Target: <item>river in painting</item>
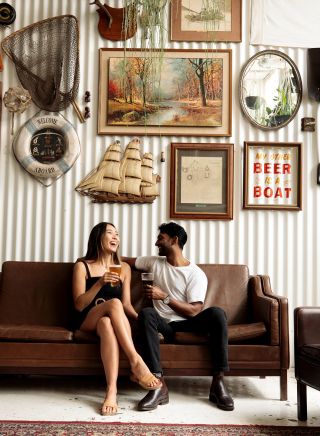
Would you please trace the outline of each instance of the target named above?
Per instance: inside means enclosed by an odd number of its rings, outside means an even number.
[[[202,58],[163,58],[161,66],[161,75],[156,77],[152,67],[152,59],[136,57],[122,58],[111,58],[109,64],[108,79],[107,118],[107,125],[162,126],[222,126],[223,59],[213,57]]]

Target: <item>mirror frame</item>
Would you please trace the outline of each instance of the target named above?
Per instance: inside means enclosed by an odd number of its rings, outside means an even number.
[[[263,130],[275,130],[283,127],[290,123],[296,115],[300,107],[302,99],[302,82],[301,78],[300,73],[296,65],[290,57],[284,53],[280,51],[276,50],[264,50],[258,52],[249,59],[243,67],[240,73],[239,84],[239,95],[241,108],[244,114],[251,124]],[[243,85],[244,77],[248,71],[252,63],[258,58],[265,55],[270,55],[272,54],[281,57],[289,63],[292,69],[294,75],[296,79],[297,85],[298,95],[296,107],[291,115],[287,120],[280,124],[275,126],[264,126],[260,124],[252,117],[248,111],[243,91]]]

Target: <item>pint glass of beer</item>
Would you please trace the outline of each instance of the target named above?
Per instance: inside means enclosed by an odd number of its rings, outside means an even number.
[[[154,274],[152,273],[141,273],[141,277],[143,286],[144,289],[147,285],[149,285],[153,286]]]
[[[109,265],[109,272],[116,273],[119,277],[120,279],[121,271],[121,265],[119,264],[112,264],[114,265]],[[115,286],[115,284],[113,283],[111,283],[111,286]]]

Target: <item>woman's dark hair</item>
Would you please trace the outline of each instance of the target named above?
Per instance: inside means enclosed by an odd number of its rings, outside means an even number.
[[[168,223],[164,223],[159,226],[159,229],[160,233],[164,233],[168,235],[172,238],[173,237],[177,237],[178,239],[178,245],[182,250],[184,246],[187,241],[187,234],[183,227],[174,222],[170,222]]]
[[[88,260],[93,260],[95,261],[100,259],[103,257],[104,251],[102,239],[106,231],[108,225],[115,227],[112,223],[106,222],[101,222],[93,227],[90,233],[88,241],[87,252],[83,259]],[[116,264],[120,264],[120,257],[117,250],[113,257],[112,261]]]

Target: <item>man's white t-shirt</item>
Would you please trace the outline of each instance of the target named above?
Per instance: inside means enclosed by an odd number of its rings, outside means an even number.
[[[190,262],[190,265],[176,267],[167,262],[166,257],[158,256],[139,257],[136,259],[135,266],[137,269],[154,273],[154,285],[157,285],[172,298],[184,302],[192,303],[197,302],[204,302],[207,289],[208,280],[204,272],[195,264]],[[153,300],[153,305],[161,317],[168,322],[175,321],[181,321],[186,319],[178,314],[167,305],[160,300]]]

